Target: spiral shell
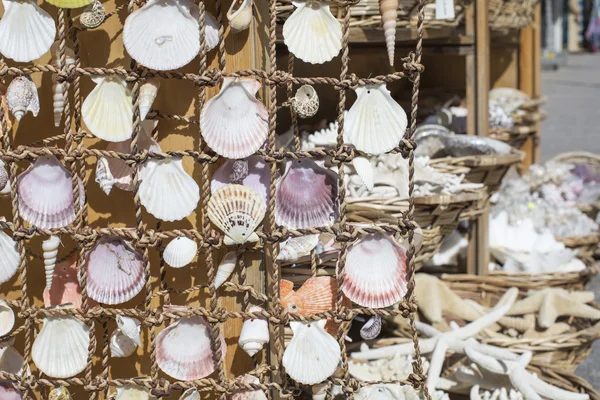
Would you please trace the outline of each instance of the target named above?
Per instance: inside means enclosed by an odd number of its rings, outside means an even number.
[[[58,248],[61,242],[59,236],[52,235],[49,239],[45,240],[42,245],[45,270],[46,278],[46,289],[50,290],[52,284],[55,266],[57,260]]]
[[[104,8],[102,4],[99,0],[95,0],[92,4],[88,5],[82,13],[80,17],[80,21],[82,25],[86,27],[91,29],[95,28],[99,26],[103,23],[106,16]]]
[[[67,82],[57,82],[57,75],[53,75],[53,105],[54,123],[55,127],[59,127],[60,125],[65,105],[64,97],[65,87],[69,87]],[[54,65],[58,67],[59,61],[59,42],[57,41],[51,46],[52,62]],[[72,49],[65,47],[64,54],[65,52],[65,61],[66,65],[75,64],[75,55]]]
[[[37,90],[35,83],[28,76],[16,76],[7,89],[7,104],[10,111],[18,121],[29,111],[33,112],[34,117],[38,115],[40,108]]]
[[[395,41],[397,18],[397,12],[399,4],[398,0],[379,0],[379,6],[382,19],[382,24],[384,29],[384,33],[390,66],[394,66]]]
[[[295,113],[301,118],[309,118],[315,115],[319,108],[319,99],[317,94],[315,90],[312,86],[308,85],[304,85],[299,88],[291,102],[291,106]]]
[[[95,180],[100,186],[103,191],[107,195],[109,195],[115,182],[115,180],[110,170],[109,161],[103,157],[98,159],[96,169],[96,175]]]
[[[219,266],[217,270],[215,279],[214,283],[215,289],[218,289],[223,283],[229,279],[234,270],[236,265],[237,257],[235,252],[228,252],[224,257]]]

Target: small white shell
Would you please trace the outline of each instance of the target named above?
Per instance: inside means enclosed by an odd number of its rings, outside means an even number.
[[[42,329],[38,334],[33,344],[32,351],[32,359],[39,370],[50,377],[57,378],[68,378],[76,375],[83,371],[87,363],[88,353],[88,347],[90,343],[89,332],[89,327],[77,318],[69,316],[54,316],[45,318]]]
[[[60,387],[56,387],[51,390],[48,396],[48,400],[72,400],[70,393],[67,388],[63,386],[58,386]]]
[[[96,173],[95,181],[98,183],[101,188],[106,195],[109,195],[115,183],[115,180],[110,170],[109,161],[105,157],[101,157],[103,158],[98,159],[95,173]]]
[[[99,0],[95,0],[92,4],[88,5],[80,15],[80,21],[82,25],[88,28],[93,29],[101,25],[104,21],[106,16],[104,8],[102,4]]]
[[[261,319],[250,319],[244,321],[238,342],[240,346],[248,355],[252,357],[263,348],[264,344],[269,343],[269,336],[268,321]],[[253,305],[248,311],[253,313],[262,311],[262,308]]]
[[[110,346],[111,356],[117,358],[123,358],[128,357],[134,353],[137,347],[135,343],[118,328],[113,331],[110,340]]]
[[[10,373],[18,375],[22,375],[23,358],[12,346],[14,342],[14,338],[13,340],[8,340],[0,344],[0,370]]]
[[[344,137],[344,141],[355,146],[357,150],[370,154],[377,155],[388,152],[398,146],[404,135],[407,127],[407,115],[400,105],[394,100],[384,84],[362,86],[356,87],[357,99],[348,112],[346,117]]]
[[[160,81],[155,78],[147,81],[140,87],[139,94],[139,111],[141,120],[145,120],[148,113],[151,109],[160,87]]]
[[[6,100],[8,108],[18,121],[29,111],[36,117],[39,113],[40,107],[37,88],[34,82],[28,76],[17,76],[12,81],[8,87],[6,95]]]
[[[233,32],[239,32],[248,29],[252,21],[252,14],[253,0],[234,0],[231,5],[227,13],[227,17],[230,26]]]
[[[353,166],[357,174],[361,180],[368,190],[372,191],[374,186],[375,178],[375,170],[368,158],[362,157],[355,157],[352,161]]]
[[[185,390],[179,398],[179,400],[201,400],[200,394],[199,394],[198,390],[194,387],[186,390]]]
[[[291,101],[291,106],[296,114],[301,118],[309,118],[314,116],[317,112],[319,108],[319,99],[315,89],[309,85],[304,85],[299,88],[294,97]]]
[[[90,93],[85,100],[82,107],[82,117],[83,121],[93,135],[101,139],[111,142],[122,142],[132,137],[133,125],[132,119],[133,115],[132,96],[123,77],[115,76],[105,77],[93,77],[92,80],[96,83],[96,87]]]
[[[0,336],[4,336],[10,332],[14,326],[15,322],[15,317],[14,312],[10,306],[4,301],[0,299]]]
[[[148,389],[144,387],[140,386],[126,385],[122,387],[117,387],[117,394],[115,400],[153,400],[157,398],[151,395]]]
[[[182,159],[167,159],[163,160],[148,160],[147,164],[150,171],[139,186],[139,194],[141,203],[149,213],[164,221],[178,221],[188,216],[195,210],[200,198],[199,187],[193,178],[184,170],[183,166]]]
[[[198,248],[195,241],[186,237],[177,237],[170,242],[165,248],[163,254],[163,258],[166,264],[174,268],[181,268],[191,263],[196,256]]]
[[[291,238],[288,239],[280,245],[280,251],[277,257],[277,261],[294,261],[310,253],[319,243],[319,234],[309,235]]]
[[[52,283],[58,253],[58,249],[61,242],[59,236],[51,235],[49,239],[43,241],[42,245],[44,262],[46,281],[46,289],[50,290]]]
[[[214,285],[217,290],[224,282],[228,280],[234,270],[236,265],[237,259],[236,253],[232,251],[227,253],[222,260],[217,270]]]
[[[20,256],[18,251],[17,242],[15,241],[3,231],[0,231],[0,283],[3,283],[11,279],[17,271],[20,263]]]
[[[63,90],[68,83],[66,82],[61,83],[57,82],[57,77],[56,73],[53,77],[53,103],[54,123],[55,127],[59,127],[60,125],[65,104]],[[59,63],[59,43],[57,40],[51,47],[52,61],[53,65],[58,67]],[[75,63],[75,55],[72,49],[65,47],[65,62],[67,66]]]
[[[140,321],[134,318],[128,317],[121,315],[116,315],[116,321],[119,329],[138,346],[141,346],[141,340],[140,335],[141,325]]]
[[[341,49],[342,45],[342,30],[340,22],[331,13],[328,1],[308,0],[310,1],[292,1],[296,9],[292,14],[285,22],[283,28],[283,35],[284,41],[290,52],[300,59],[308,63],[315,64],[321,64],[330,60],[337,56]]]
[[[341,350],[338,342],[324,330],[326,320],[315,321],[317,322],[305,323],[295,321],[289,322],[293,332],[293,336],[284,353],[282,363],[287,373],[291,378],[300,383],[310,385],[322,382],[334,373],[338,366],[341,360]]]

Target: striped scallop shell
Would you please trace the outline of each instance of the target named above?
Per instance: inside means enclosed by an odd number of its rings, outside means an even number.
[[[198,247],[195,241],[186,237],[177,237],[170,242],[165,248],[163,254],[163,258],[166,264],[174,268],[180,268],[185,266],[192,262],[196,255]]]
[[[19,250],[18,252],[17,242],[13,240],[11,236],[7,235],[5,232],[0,230],[0,283],[4,283],[11,279],[17,271],[20,261]]]

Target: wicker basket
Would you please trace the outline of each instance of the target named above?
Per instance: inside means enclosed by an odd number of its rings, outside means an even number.
[[[578,257],[588,257],[593,256],[597,253],[600,246],[600,234],[591,234],[593,235],[561,237],[558,237],[557,240],[565,244],[566,247],[573,249],[578,250]]]
[[[547,114],[540,110],[540,106],[546,103],[547,97],[541,97],[529,100],[522,104],[517,112],[511,115],[515,126],[509,129],[490,129],[489,136],[495,139],[503,141],[507,143],[516,149],[520,149],[527,140],[531,138],[535,140],[538,129],[538,123],[547,118]]]
[[[488,11],[489,27],[494,30],[521,29],[533,23],[535,11],[535,9],[540,0],[488,0]]]

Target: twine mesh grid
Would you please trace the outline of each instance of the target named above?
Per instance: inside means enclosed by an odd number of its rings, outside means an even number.
[[[415,264],[414,259],[414,161],[412,136],[415,130],[421,66],[424,0],[418,3],[418,38],[414,52],[404,58],[398,72],[371,78],[361,78],[349,73],[349,9],[357,0],[337,1],[342,17],[343,41],[339,78],[325,77],[304,78],[293,75],[294,57],[290,53],[288,71],[278,70],[276,61],[276,0],[269,0],[268,50],[270,59],[270,70],[244,70],[233,73],[227,71],[224,42],[223,8],[220,0],[215,0],[219,27],[218,69],[209,69],[204,39],[205,23],[205,3],[199,2],[201,48],[198,74],[154,71],[138,66],[133,60],[129,69],[82,66],[80,58],[79,35],[86,30],[76,24],[70,10],[58,9],[59,65],[10,66],[0,58],[0,78],[37,73],[56,74],[58,82],[65,82],[64,133],[27,146],[13,146],[11,135],[7,130],[7,116],[0,106],[0,126],[4,134],[0,153],[11,178],[12,222],[0,222],[0,226],[17,241],[20,260],[18,273],[21,292],[20,299],[8,302],[25,322],[8,336],[24,335],[23,370],[30,368],[34,373],[20,376],[1,371],[0,379],[9,380],[29,398],[42,396],[55,386],[83,387],[91,399],[107,397],[111,386],[138,385],[148,388],[159,399],[192,387],[223,399],[235,391],[263,389],[271,398],[294,398],[300,394],[300,386],[287,378],[281,363],[284,350],[283,327],[291,321],[314,321],[327,318],[339,324],[337,338],[342,350],[342,376],[329,378],[329,382],[340,385],[349,399],[364,385],[349,376],[343,325],[357,315],[402,315],[409,319],[416,352],[414,371],[405,381],[386,382],[412,386],[428,397],[414,323],[416,305],[413,297]],[[267,286],[262,290],[246,285],[246,267],[239,256],[240,275],[239,284],[227,283],[225,289],[243,294],[243,309],[248,310],[251,303],[262,305],[264,312],[230,311],[218,306],[218,294],[213,285],[216,269],[213,251],[224,247],[222,234],[216,231],[205,216],[211,194],[209,167],[220,158],[201,141],[200,151],[188,150],[161,152],[138,151],[137,141],[140,124],[138,104],[139,88],[145,80],[153,77],[184,80],[197,87],[198,113],[207,99],[206,88],[218,85],[224,76],[239,77],[255,77],[268,87],[269,132],[266,149],[258,151],[271,166],[270,195],[267,216],[258,232],[261,242],[238,246],[238,256],[247,251],[263,251],[267,274]],[[334,226],[293,230],[276,225],[274,218],[276,179],[279,161],[303,158],[328,159],[335,164],[349,163],[359,153],[343,143],[346,91],[358,85],[389,83],[401,79],[410,79],[412,83],[411,123],[403,139],[392,152],[401,154],[410,161],[409,209],[395,224],[380,224],[368,227],[352,225],[346,221],[344,168],[339,168],[339,187],[340,217]],[[343,284],[347,245],[361,235],[380,232],[403,236],[410,243],[407,256],[409,281],[406,297],[392,309],[347,308],[339,289],[335,310],[308,317],[290,314],[280,306],[280,268],[276,260],[280,243],[287,238],[327,232],[333,234],[342,247],[336,269],[338,288]],[[191,156],[202,168],[201,200],[198,206],[204,217],[198,229],[165,230],[149,228],[145,223],[138,193],[139,183],[137,168],[133,168],[136,227],[91,229],[88,222],[88,202],[79,203],[78,178],[85,182],[87,157],[109,157],[121,159],[133,166],[149,160]],[[127,309],[90,306],[86,285],[85,255],[102,236],[117,236],[127,241],[141,253],[144,265],[145,297],[143,307]],[[82,76],[121,75],[132,87],[134,112],[131,154],[87,148],[82,140],[91,135],[82,128],[81,117],[82,95],[80,87]],[[19,214],[17,186],[18,161],[30,161],[45,155],[57,156],[72,173],[76,220],[66,228],[46,229],[26,225]],[[289,106],[294,85],[332,85],[339,91],[337,148],[331,150],[319,149],[301,152],[296,116],[290,108],[295,137],[295,151],[278,150],[275,146],[277,119],[277,87],[287,88],[288,100],[279,107]],[[77,243],[77,266],[82,298],[82,309],[40,308],[30,303],[27,256],[37,256],[27,243],[33,236],[68,235]],[[156,337],[160,330],[180,317],[201,315],[211,324],[216,370],[210,377],[194,381],[172,381],[160,375],[156,359]],[[79,376],[67,379],[50,379],[37,372],[31,358],[31,351],[37,328],[44,317],[69,314],[78,317],[91,328],[87,367]],[[149,252],[154,248],[162,249],[162,240],[185,236],[196,241],[208,275],[208,283],[187,289],[182,292],[204,291],[209,297],[209,307],[189,307],[175,312],[151,307],[151,300],[159,295],[167,305],[174,290],[165,281],[165,265],[161,259],[159,283],[152,285]],[[222,323],[233,318],[241,319],[258,318],[268,320],[271,339],[264,362],[248,373],[260,377],[260,383],[252,384],[227,375],[221,353]],[[119,314],[140,319],[150,339],[150,374],[144,377],[113,379],[109,376],[109,341],[108,322]],[[155,110],[151,116],[198,124],[198,119],[191,116],[165,115]],[[106,21],[125,8],[131,14],[137,4],[132,0],[107,14]],[[76,62],[67,66],[65,50],[68,41],[72,42]],[[53,145],[58,139],[66,142],[64,149]],[[316,274],[317,264],[313,251],[312,271]],[[102,349],[100,359],[94,358],[98,346]],[[68,94],[72,91],[74,101],[70,104]]]

